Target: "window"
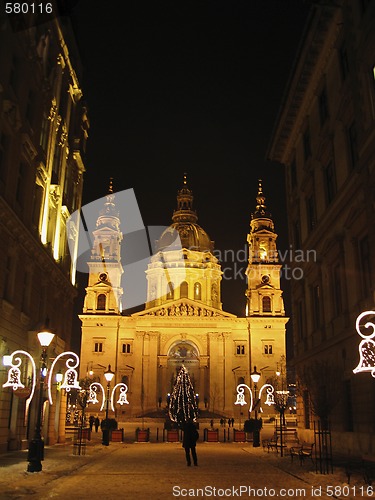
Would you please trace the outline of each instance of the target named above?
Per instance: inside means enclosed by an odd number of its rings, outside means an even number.
[[[266,355],[272,355],[273,353],[273,345],[271,344],[264,344],[263,347],[263,353]]]
[[[304,306],[303,301],[299,301],[297,304],[297,335],[299,339],[303,339],[305,336],[305,323]]]
[[[40,145],[45,152],[47,151],[47,148],[49,136],[49,129],[50,123],[48,119],[45,114],[44,114],[41,127],[41,132],[39,141]]]
[[[32,128],[33,125],[36,108],[36,94],[32,91],[29,92],[29,93],[26,111],[26,117]]]
[[[345,45],[342,45],[339,52],[339,57],[341,76],[343,81],[345,81],[349,73],[349,67],[347,50]]]
[[[349,147],[350,163],[351,167],[353,170],[356,166],[358,162],[359,157],[358,152],[358,141],[356,123],[355,125],[354,121],[348,129],[348,137]]]
[[[290,172],[291,186],[293,188],[297,186],[297,170],[296,161],[295,158],[291,164]]]
[[[6,167],[6,154],[8,146],[8,142],[7,137],[3,134],[0,133],[0,180],[4,182],[6,181],[7,168]]]
[[[51,179],[51,184],[59,184],[61,167],[62,157],[62,147],[56,145],[54,153],[53,167]]]
[[[97,310],[105,310],[106,308],[106,295],[104,294],[99,294],[97,298]]]
[[[94,352],[103,352],[103,343],[101,342],[95,342],[94,345]]]
[[[371,1],[372,0],[361,0],[361,5],[362,13],[364,13],[369,5]]]
[[[307,198],[306,202],[307,214],[307,218],[308,228],[311,230],[315,228],[316,222],[315,201],[314,196],[312,195]]]
[[[19,67],[20,65],[16,57],[17,56],[14,56],[12,61],[10,74],[9,83],[16,95],[17,93],[17,83],[19,80]]]
[[[311,154],[311,149],[310,132],[308,128],[307,128],[304,133],[303,136],[303,142],[304,160],[306,161],[310,158]]]
[[[194,285],[194,299],[199,300],[201,300],[201,284],[198,282],[197,281]]]
[[[14,270],[14,260],[11,255],[8,255],[7,258],[5,270],[5,273],[3,277],[3,296],[6,300],[10,301],[12,299],[13,293]]]
[[[271,298],[268,296],[264,296],[262,299],[262,304],[263,312],[271,312]]]
[[[174,299],[174,286],[172,282],[169,282],[167,286],[167,300],[170,300]]]
[[[368,236],[366,236],[360,240],[359,245],[359,256],[361,279],[362,287],[362,291],[363,297],[367,297],[367,296],[371,295],[371,270],[370,251],[369,240]]]
[[[304,418],[305,429],[310,429],[310,405],[309,394],[307,390],[304,390],[303,393],[303,398]]]
[[[27,168],[25,164],[21,163],[19,166],[18,174],[17,179],[16,196],[16,200],[21,208],[23,208],[24,204],[25,192],[27,184],[26,179]]]
[[[237,344],[236,347],[236,354],[239,355],[245,355],[245,345],[243,344]]]
[[[341,265],[339,264],[334,267],[333,274],[333,286],[334,308],[335,314],[336,316],[342,313],[343,309],[342,296],[341,269]]]
[[[336,188],[336,179],[335,170],[333,162],[330,162],[326,167],[324,172],[325,176],[326,196],[327,204],[330,204],[334,198],[336,194],[337,189]]]
[[[40,219],[42,205],[44,193],[44,191],[43,187],[38,184],[35,184],[34,189],[33,203],[32,212],[32,222],[34,226],[34,227],[38,228]]]
[[[180,288],[180,298],[187,298],[188,296],[188,283],[185,281],[181,283]]]
[[[316,286],[313,286],[311,291],[312,299],[312,308],[314,327],[318,329],[321,325],[321,299],[320,294],[321,296],[319,285],[314,285]]]
[[[294,243],[295,249],[300,249],[301,247],[301,241],[300,226],[299,222],[296,222],[294,225],[293,231],[294,237]]]
[[[28,313],[29,311],[30,296],[31,278],[30,273],[29,271],[25,271],[22,292],[21,306],[24,313]]]
[[[326,88],[324,87],[319,97],[319,109],[320,123],[321,127],[323,126],[328,118],[329,115],[328,110],[328,102]]]
[[[131,352],[131,344],[129,343],[123,343],[122,346],[122,353],[125,354],[130,354]]]

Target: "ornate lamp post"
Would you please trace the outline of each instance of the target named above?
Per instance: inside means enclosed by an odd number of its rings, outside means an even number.
[[[36,424],[35,429],[34,438],[29,442],[28,461],[29,462],[27,470],[29,472],[38,472],[42,470],[42,465],[41,461],[44,460],[44,441],[41,434],[42,419],[43,415],[44,389],[44,384],[47,373],[47,367],[46,363],[47,355],[47,349],[55,335],[46,329],[47,330],[42,331],[37,334],[40,343],[42,347],[41,362],[40,381],[38,399]]]
[[[113,378],[115,374],[111,369],[111,365],[108,365],[108,369],[104,374],[104,376],[107,382],[106,404],[106,408],[105,425],[103,426],[102,433],[102,444],[106,446],[110,445],[109,444],[109,436],[108,415],[109,410],[110,392],[110,385]]]
[[[249,432],[253,431],[253,446],[256,447],[260,446],[260,434],[259,423],[260,423],[257,419],[257,411],[256,409],[261,399],[263,390],[266,389],[267,395],[266,399],[265,404],[269,406],[275,404],[274,397],[274,388],[271,384],[265,383],[260,389],[259,393],[259,397],[257,400],[257,383],[260,378],[260,374],[256,371],[256,367],[254,367],[254,372],[250,374],[251,377],[254,384],[254,397],[251,389],[247,384],[242,383],[237,386],[237,399],[234,404],[242,406],[246,404],[245,397],[245,389],[249,389],[250,398],[249,415],[251,414],[253,407],[255,410],[255,417],[254,426],[249,431]]]
[[[260,431],[258,427],[257,408],[258,401],[257,400],[257,383],[259,382],[261,374],[256,370],[256,366],[254,366],[254,371],[250,374],[252,381],[254,385],[254,402],[255,420],[255,424],[253,432],[253,447],[259,447],[260,445]]]

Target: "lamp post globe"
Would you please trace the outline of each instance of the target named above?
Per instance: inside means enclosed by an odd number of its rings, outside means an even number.
[[[29,442],[28,455],[28,462],[29,462],[27,470],[29,472],[38,472],[42,470],[42,462],[44,459],[44,442],[41,431],[43,415],[44,391],[44,384],[47,373],[47,366],[46,362],[47,358],[47,349],[54,337],[56,335],[47,329],[44,329],[37,334],[39,342],[42,348],[41,359],[41,364],[39,384],[38,400],[36,418],[35,430],[33,439]]]

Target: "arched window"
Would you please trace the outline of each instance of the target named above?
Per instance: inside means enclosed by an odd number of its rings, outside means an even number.
[[[105,310],[106,308],[106,295],[104,294],[99,294],[97,298],[97,310]]]
[[[271,312],[271,298],[268,296],[264,296],[262,300],[263,312]]]
[[[188,283],[185,281],[181,283],[180,288],[180,298],[188,298]]]
[[[198,282],[197,281],[194,285],[194,299],[199,300],[201,300],[201,284]]]
[[[170,300],[174,299],[174,286],[172,282],[169,282],[167,286],[167,300]]]

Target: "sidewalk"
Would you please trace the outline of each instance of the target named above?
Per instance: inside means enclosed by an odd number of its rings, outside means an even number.
[[[374,495],[367,495],[367,486],[361,477],[353,477],[349,486],[343,469],[335,468],[333,474],[324,475],[316,474],[314,465],[310,459],[301,466],[297,460],[292,463],[289,455],[282,457],[275,452],[264,451],[262,447],[254,448],[251,443],[205,443],[200,440],[197,445],[198,467],[187,467],[181,443],[154,442],[134,443],[135,423],[133,432],[124,430],[129,439],[123,443],[110,443],[108,447],[101,444],[101,433],[93,433],[91,441],[87,442],[84,455],[73,455],[73,443],[61,445],[46,446],[42,472],[36,473],[27,473],[27,451],[11,452],[0,456],[0,500],[34,498],[39,500],[76,498],[84,500],[103,497],[107,500],[162,500],[183,497],[221,497],[266,498],[274,496],[289,498],[298,497],[313,498],[370,498]],[[327,486],[333,487],[332,492],[327,493]]]

